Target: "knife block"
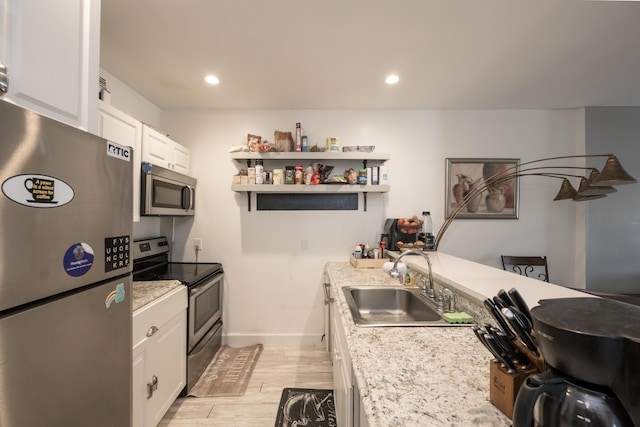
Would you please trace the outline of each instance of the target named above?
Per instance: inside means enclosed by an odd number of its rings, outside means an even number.
[[[537,369],[533,368],[525,371],[519,370],[513,374],[509,374],[500,365],[497,361],[490,361],[490,401],[495,406],[504,414],[511,419],[513,414],[514,403],[521,386],[527,377],[533,374],[537,373]]]

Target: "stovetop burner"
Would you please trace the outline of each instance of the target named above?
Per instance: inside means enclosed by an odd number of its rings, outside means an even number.
[[[204,279],[224,273],[220,263],[208,263],[168,262],[169,245],[165,237],[154,238],[134,241],[132,249],[133,255],[133,281],[140,281],[167,280],[178,280],[188,286],[195,284]]]

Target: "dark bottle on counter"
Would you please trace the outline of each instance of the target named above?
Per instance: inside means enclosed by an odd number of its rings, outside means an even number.
[[[433,227],[431,217],[429,211],[422,211],[422,219],[423,223],[422,226],[422,230],[418,237],[420,241],[424,242],[424,250],[433,250],[435,247],[435,238],[433,234]]]

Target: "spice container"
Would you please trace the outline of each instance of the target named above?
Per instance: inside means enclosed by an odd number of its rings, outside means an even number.
[[[367,183],[367,169],[365,168],[363,168],[359,170],[358,178],[357,179],[357,183],[361,185],[366,185]]]
[[[294,182],[294,167],[292,166],[286,166],[285,168],[285,172],[284,183],[287,184],[293,184]]]
[[[300,185],[304,183],[303,176],[303,167],[300,165],[296,165],[294,171],[294,184]]]
[[[314,171],[312,166],[308,166],[305,170],[304,177],[304,181],[305,185],[310,185],[311,183],[311,181]]]
[[[329,137],[327,138],[326,139],[327,151],[332,152],[338,152],[340,151],[339,142],[338,138],[334,137]]]
[[[276,185],[283,185],[284,183],[284,170],[282,169],[274,169],[273,172],[273,184]]]

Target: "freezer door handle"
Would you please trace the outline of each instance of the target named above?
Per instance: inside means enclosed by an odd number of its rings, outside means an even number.
[[[156,326],[152,326],[147,330],[146,335],[148,337],[150,337],[154,335],[159,329]]]
[[[152,381],[147,383],[147,399],[150,399],[153,395],[154,391],[157,390],[158,386],[158,379],[155,375],[152,377]]]

